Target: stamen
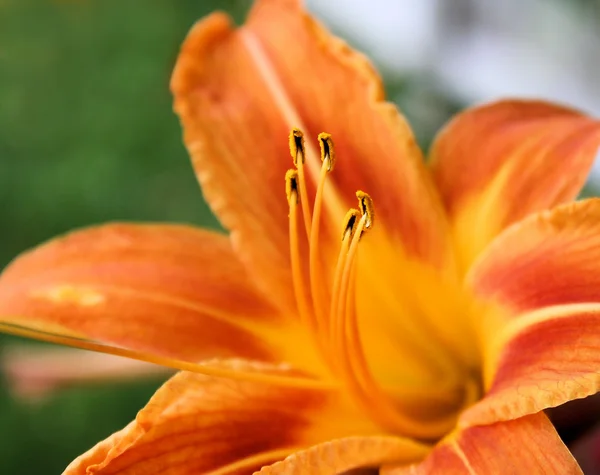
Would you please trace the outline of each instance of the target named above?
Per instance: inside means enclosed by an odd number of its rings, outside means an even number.
[[[298,172],[295,170],[288,170],[285,177],[286,181],[286,190],[289,207],[289,228],[290,254],[293,288],[301,320],[308,328],[315,329],[315,323],[308,305],[308,299],[305,287],[299,248],[297,217],[298,199]]]
[[[331,172],[334,168],[335,164],[335,155],[332,138],[330,134],[326,133],[320,133],[318,136],[321,152],[321,162],[327,162],[327,171]]]
[[[309,211],[304,171],[305,153],[304,136],[300,130],[294,128],[289,135],[289,146],[296,170],[289,170],[286,175],[286,190],[289,206],[289,223],[291,266],[294,291],[300,319],[315,336],[315,341],[336,376],[343,382],[366,412],[383,427],[395,433],[400,433],[423,439],[432,439],[447,431],[456,420],[449,418],[443,418],[432,423],[413,418],[396,404],[396,399],[381,387],[371,372],[360,336],[356,304],[357,266],[357,251],[363,235],[373,227],[375,214],[373,202],[370,196],[362,191],[357,191],[358,209],[350,209],[345,216],[340,248],[333,279],[332,289],[329,296],[323,282],[323,257],[320,253],[320,224],[326,193],[325,185],[328,173],[335,167],[335,153],[332,139],[329,134],[321,133],[318,137],[321,153],[322,166],[318,179],[312,217]],[[298,232],[298,205],[302,207],[308,241],[310,294],[306,293],[305,270],[302,266]]]
[[[365,231],[372,226],[374,213],[373,202],[369,195],[363,192],[357,192],[362,215],[357,223],[357,213],[352,210],[347,214],[349,218],[345,228],[342,249],[347,248],[347,255],[340,254],[342,260],[344,261],[339,286],[332,297],[338,301],[334,311],[332,324],[335,325],[332,334],[332,343],[338,356],[337,367],[341,377],[350,387],[365,410],[380,424],[395,433],[401,433],[424,439],[435,437],[447,430],[449,421],[441,419],[438,424],[423,424],[419,421],[404,415],[395,407],[394,403],[375,379],[370,371],[359,332],[355,298],[356,294],[356,258],[359,243]]]
[[[183,371],[188,371],[221,378],[227,378],[257,382],[264,384],[278,384],[283,386],[313,388],[330,390],[336,387],[326,381],[294,376],[287,376],[261,371],[254,371],[247,369],[238,369],[212,363],[212,360],[207,360],[203,363],[195,363],[187,361],[129,349],[70,336],[59,335],[0,322],[0,332],[20,337],[27,338],[54,344],[71,347],[129,358]],[[234,360],[220,360],[226,363]]]
[[[354,234],[360,215],[359,211],[356,209],[350,209],[346,214],[344,221],[345,224],[343,229],[342,236],[342,242],[346,238],[351,239]]]
[[[455,417],[452,415],[423,423],[416,418],[412,418],[399,411],[394,402],[374,378],[368,366],[361,339],[356,312],[356,303],[350,300],[356,294],[354,278],[348,293],[344,346],[342,350],[346,360],[344,367],[348,373],[346,380],[351,386],[358,401],[372,418],[382,426],[395,433],[400,433],[420,439],[434,439],[451,430],[455,422]]]
[[[338,261],[334,283],[334,292],[332,296],[332,305],[338,300],[335,311],[332,311],[332,321],[338,322],[338,328],[343,319],[344,312],[341,311],[345,302],[345,296],[347,293],[350,274],[359,242],[365,230],[371,227],[373,223],[374,211],[373,203],[371,197],[367,194],[361,191],[357,191],[356,193],[361,211],[361,219],[357,221],[359,215],[357,210],[353,209],[347,211],[344,231],[342,239],[342,247]],[[342,254],[344,251],[344,247],[347,247],[347,254]],[[338,287],[336,289],[336,281],[339,279]],[[338,333],[339,335],[345,332]]]
[[[342,241],[334,275],[330,306],[330,313],[329,318],[330,322],[329,335],[335,335],[338,326],[337,317],[339,314],[338,308],[340,287],[342,282],[342,277],[350,242],[354,235],[360,214],[358,210],[354,209],[350,209],[346,214],[344,221],[344,226],[342,234]],[[332,340],[331,345],[335,346],[336,342]]]
[[[294,166],[298,167],[298,162],[304,162],[305,158],[305,149],[304,136],[301,130],[295,128],[291,130],[289,137],[289,147],[290,151],[293,161]]]
[[[338,331],[343,322],[340,321],[342,314],[339,309],[341,298],[343,294],[342,289],[344,270],[346,266],[348,252],[359,222],[360,211],[351,208],[346,214],[344,221],[344,226],[342,234],[342,240],[336,265],[330,302],[329,321],[329,325],[328,332],[325,337],[329,343],[331,361],[335,369],[344,372],[339,367],[344,363],[339,359],[340,353],[340,341],[335,337],[340,335]]]
[[[297,169],[298,175],[298,182],[300,193],[300,197],[302,205],[303,218],[304,220],[307,239],[310,239],[312,221],[310,213],[308,197],[304,167],[306,156],[304,136],[301,130],[295,128],[290,132],[289,139],[289,147],[293,162]]]
[[[359,207],[363,216],[367,216],[366,217],[365,229],[369,229],[372,227],[375,215],[374,210],[373,202],[371,198],[368,194],[360,190],[356,192],[356,196],[359,202]]]
[[[298,180],[297,171],[291,169],[286,172],[285,178],[286,186],[286,194],[288,202],[294,199],[297,205],[298,201]]]
[[[336,302],[334,310],[332,312],[332,322],[333,330],[332,335],[334,338],[332,343],[335,349],[335,353],[342,356],[342,360],[346,360],[343,348],[347,341],[345,326],[346,304],[347,297],[349,293],[350,279],[356,255],[357,248],[367,221],[367,215],[363,214],[357,224],[352,226],[351,230],[346,234],[347,238],[342,243],[342,247],[347,249],[346,255],[341,255],[343,262],[338,261],[338,266],[342,268],[340,272],[338,288],[331,298]],[[351,218],[356,222],[356,216]]]
[[[444,418],[424,424],[417,419],[404,414],[397,409],[393,401],[374,378],[370,370],[365,356],[358,326],[358,321],[356,313],[356,302],[353,300],[356,294],[356,280],[354,274],[347,292],[343,332],[341,336],[342,344],[341,350],[344,360],[342,368],[347,372],[344,379],[363,408],[369,415],[383,427],[394,433],[400,433],[420,439],[431,439],[435,438],[451,429],[455,420]],[[356,274],[356,267],[351,273]]]
[[[319,250],[319,241],[320,225],[323,197],[323,192],[327,174],[333,170],[334,164],[334,154],[333,143],[330,135],[322,132],[318,137],[321,149],[321,156],[322,164],[317,187],[313,212],[313,218],[310,236],[309,249],[310,283],[314,309],[317,322],[320,331],[327,331],[325,319],[326,306],[324,293],[325,289],[322,283],[322,273]]]

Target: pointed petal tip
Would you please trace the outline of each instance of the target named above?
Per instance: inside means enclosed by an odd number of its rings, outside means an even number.
[[[197,85],[199,80],[206,74],[205,65],[201,60],[206,55],[214,44],[221,40],[233,31],[233,24],[231,18],[224,12],[214,12],[194,24],[181,46],[179,55],[171,77],[170,86],[171,91],[176,97],[189,94]],[[177,108],[180,102],[175,102]]]

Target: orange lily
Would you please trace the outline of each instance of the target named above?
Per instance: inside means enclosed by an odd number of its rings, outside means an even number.
[[[427,166],[404,119],[383,97],[381,83],[366,59],[332,36],[302,9],[297,0],[258,0],[244,26],[235,29],[225,15],[216,13],[197,23],[185,41],[172,80],[176,110],[184,125],[186,143],[205,196],[231,237],[185,226],[114,224],[76,232],[22,255],[0,278],[1,329],[8,332],[141,359],[185,370],[164,384],[133,422],[72,462],[65,474],[203,473],[327,474],[371,466],[392,474],[569,474],[581,471],[542,410],[598,392],[600,378],[600,199],[571,202],[579,193],[600,143],[600,122],[571,109],[539,101],[505,100],[458,114],[437,138]]]

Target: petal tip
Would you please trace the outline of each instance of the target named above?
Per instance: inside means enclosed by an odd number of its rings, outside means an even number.
[[[177,96],[189,93],[191,89],[197,85],[204,72],[202,59],[216,42],[223,39],[233,31],[232,26],[232,20],[230,16],[223,12],[214,12],[195,23],[189,32],[181,47],[179,55],[171,77],[170,88],[173,94]]]

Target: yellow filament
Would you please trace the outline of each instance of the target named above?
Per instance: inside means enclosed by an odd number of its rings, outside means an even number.
[[[219,366],[219,360],[210,360],[203,362],[195,363],[181,360],[104,344],[69,336],[57,335],[0,322],[0,332],[12,335],[35,340],[123,357],[155,364],[173,369],[203,374],[209,376],[228,378],[240,380],[294,387],[334,390],[331,382],[301,377],[283,376],[276,373],[271,373],[256,371],[241,370]]]
[[[306,185],[306,181],[304,171],[304,166],[303,161],[299,161],[298,171],[300,192],[302,204],[303,219],[305,224],[305,229],[307,238],[310,239],[311,230],[312,224],[311,216],[309,207],[308,196]]]
[[[338,309],[338,297],[342,278],[342,274],[345,266],[346,258],[350,242],[354,233],[359,214],[358,210],[352,209],[347,212],[344,222],[345,224],[342,236],[342,241],[335,270],[330,304],[329,323],[329,334],[334,336],[337,326],[336,316],[339,314]],[[335,347],[335,341],[330,343]]]
[[[286,188],[288,196],[289,210],[289,229],[290,253],[293,287],[301,322],[313,331],[316,331],[315,323],[309,308],[307,295],[304,282],[298,236],[297,210],[298,206],[298,175],[295,170],[289,170],[286,174]]]
[[[290,132],[289,141],[289,146],[293,161],[298,173],[298,181],[303,218],[306,232],[307,239],[310,239],[312,222],[309,205],[304,166],[306,157],[303,132],[296,128],[295,128]]]
[[[347,361],[345,354],[344,347],[347,339],[345,327],[346,323],[344,318],[350,280],[350,276],[359,241],[367,219],[366,215],[363,215],[359,221],[353,233],[348,233],[347,239],[342,243],[342,247],[347,249],[345,255],[340,254],[341,259],[338,260],[338,269],[341,267],[339,274],[339,283],[335,294],[331,297],[336,304],[332,312],[333,342],[335,350],[335,354],[340,356],[343,362]]]
[[[342,239],[342,244],[336,267],[332,296],[330,318],[331,335],[340,337],[332,339],[332,345],[334,348],[334,354],[341,354],[339,346],[343,343],[339,340],[344,338],[345,332],[343,329],[345,310],[344,312],[345,297],[348,291],[348,285],[350,277],[350,272],[359,242],[365,229],[372,226],[374,213],[372,200],[369,195],[360,191],[356,193],[361,211],[361,215],[357,210],[352,209],[347,212],[344,231]],[[357,219],[360,214],[360,220]]]
[[[309,258],[310,280],[311,293],[313,301],[313,306],[318,326],[318,331],[324,330],[325,307],[325,302],[324,287],[322,281],[322,273],[319,250],[320,220],[321,216],[323,191],[328,171],[331,171],[329,155],[325,155],[323,161],[316,193],[313,215],[309,246]]]
[[[348,249],[341,277],[341,283],[336,296],[338,300],[337,308],[335,337],[336,343],[336,353],[339,357],[338,367],[342,372],[341,376],[343,381],[350,386],[358,401],[367,413],[384,428],[396,433],[400,433],[423,439],[433,439],[451,429],[455,417],[443,418],[434,422],[422,423],[402,414],[395,405],[393,401],[380,386],[371,373],[365,356],[358,326],[355,297],[356,293],[356,258],[359,241],[372,214],[364,213],[357,226]]]

